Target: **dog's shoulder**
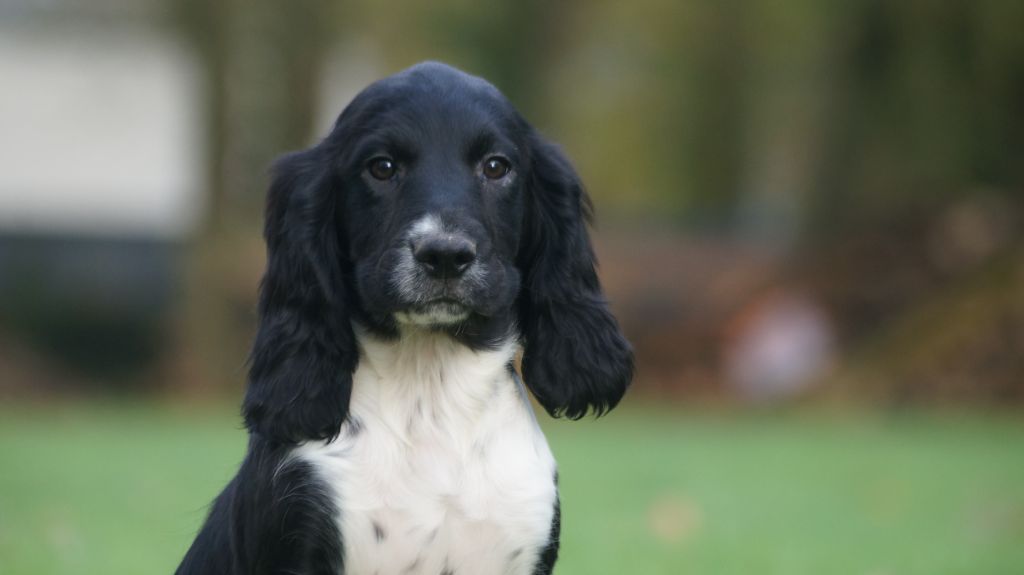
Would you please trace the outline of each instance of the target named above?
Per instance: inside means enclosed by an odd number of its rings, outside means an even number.
[[[331,575],[342,573],[341,537],[336,520],[335,502],[327,485],[319,478],[310,464],[293,456],[291,448],[272,444],[255,436],[250,442],[249,451],[237,474],[213,503],[207,520],[176,573],[182,575],[241,573],[276,573],[294,567],[303,567],[301,573]]]

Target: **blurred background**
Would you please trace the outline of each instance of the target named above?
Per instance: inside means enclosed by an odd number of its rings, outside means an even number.
[[[425,59],[440,59],[492,80],[546,135],[564,144],[597,204],[596,244],[606,291],[638,355],[638,380],[620,411],[594,423],[544,422],[561,465],[566,519],[560,573],[1022,573],[1024,563],[1024,3],[1009,0],[740,2],[707,0],[415,2],[223,0],[5,0],[0,3],[0,513],[0,573],[143,573],[172,571],[203,518],[205,506],[231,476],[245,448],[238,411],[264,258],[261,215],[268,165],[278,154],[317,142],[353,95],[374,80]]]

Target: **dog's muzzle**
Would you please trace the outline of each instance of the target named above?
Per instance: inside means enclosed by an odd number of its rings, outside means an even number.
[[[407,247],[403,248],[392,279],[405,309],[394,315],[400,323],[435,326],[450,325],[466,320],[479,302],[475,301],[485,279],[485,264],[478,257],[478,244],[465,232],[445,226],[436,218],[428,216],[414,224],[407,236]]]

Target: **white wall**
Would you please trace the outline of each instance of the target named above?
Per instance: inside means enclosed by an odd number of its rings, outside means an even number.
[[[0,231],[129,235],[175,239],[189,233],[201,215],[204,179],[203,129],[199,62],[178,43],[152,30],[24,28],[0,30]]]

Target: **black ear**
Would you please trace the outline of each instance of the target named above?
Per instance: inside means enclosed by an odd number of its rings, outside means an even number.
[[[591,212],[590,202],[573,167],[555,146],[534,134],[531,147],[531,172],[524,226],[524,238],[518,260],[519,267],[525,274],[519,302],[519,323],[524,341],[523,380],[550,415],[578,419],[591,410],[598,416],[615,407],[623,395],[633,376],[632,350],[607,306],[595,269],[596,262],[586,228]]]
[[[250,432],[278,442],[295,443],[311,439],[331,439],[336,437],[348,410],[352,373],[359,357],[349,317],[344,274],[343,251],[338,230],[340,197],[328,159],[318,147],[284,156],[275,164],[266,207],[265,237],[268,257],[267,270],[262,282],[259,306],[259,325],[250,361],[249,383],[243,406],[244,419]]]

